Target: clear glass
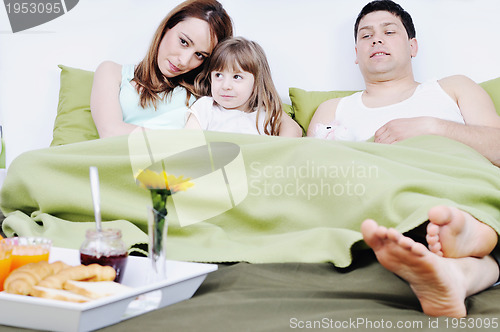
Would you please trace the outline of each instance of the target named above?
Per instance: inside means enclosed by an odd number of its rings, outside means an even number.
[[[151,277],[152,281],[159,281],[167,278],[166,263],[166,245],[168,225],[167,216],[159,212],[150,206],[148,209],[148,224],[149,246],[148,244],[149,252],[149,258],[152,265],[153,273]]]
[[[20,267],[27,264],[42,261],[48,261],[49,259],[52,242],[50,239],[41,237],[12,237],[3,239],[8,242],[13,246],[12,253],[11,271]]]
[[[12,260],[12,256],[11,255],[13,246],[11,242],[4,239],[3,239],[1,240],[0,241],[0,291],[4,291],[3,290],[4,281],[9,274]]]
[[[115,229],[104,229],[100,232],[94,229],[89,229],[86,233],[86,239],[82,244],[80,248],[80,258],[81,264],[86,265],[96,263],[105,266],[112,266],[116,271],[115,282],[121,282],[127,264],[128,252],[126,245],[122,240],[121,230]]]

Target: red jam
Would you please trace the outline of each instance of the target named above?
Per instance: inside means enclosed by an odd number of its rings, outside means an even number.
[[[86,265],[96,263],[103,266],[110,266],[114,268],[116,272],[115,282],[121,282],[125,271],[128,255],[128,251],[122,239],[121,231],[118,229],[103,229],[99,232],[94,229],[89,229],[86,233],[86,238],[80,248],[80,258],[81,264]]]
[[[81,264],[85,265],[89,265],[95,263],[105,266],[109,266],[113,267],[116,271],[116,275],[115,282],[121,282],[126,266],[128,253],[119,255],[101,256],[99,258],[95,256],[82,253],[81,252],[80,257]]]

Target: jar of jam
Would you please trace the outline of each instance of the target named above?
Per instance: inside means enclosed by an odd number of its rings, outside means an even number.
[[[82,244],[80,248],[80,262],[84,265],[89,265],[95,263],[105,266],[112,266],[116,271],[115,282],[121,282],[127,263],[128,253],[126,246],[122,240],[122,235],[120,230],[116,229],[103,229],[99,232],[93,228],[86,231],[86,239]]]

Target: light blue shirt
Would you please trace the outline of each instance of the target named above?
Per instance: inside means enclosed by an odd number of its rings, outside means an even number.
[[[187,93],[185,88],[178,86],[172,92],[162,99],[158,100],[157,108],[150,106],[143,109],[140,105],[140,95],[130,82],[134,76],[134,65],[122,65],[122,79],[120,89],[119,99],[122,110],[124,122],[152,129],[179,129],[184,128],[188,106],[185,104]],[[195,100],[194,96],[190,96],[189,105],[191,105]]]

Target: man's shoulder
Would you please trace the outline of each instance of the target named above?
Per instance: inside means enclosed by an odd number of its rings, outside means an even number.
[[[444,85],[451,86],[456,85],[471,84],[475,82],[467,76],[465,75],[451,75],[453,76],[448,76],[440,79],[438,80],[439,84]]]
[[[442,89],[456,101],[458,101],[461,97],[475,95],[481,92],[481,87],[475,82],[470,78],[464,75],[453,75],[437,80]]]
[[[445,77],[437,81],[444,90],[451,96],[457,97],[465,93],[468,93],[475,90],[475,87],[479,85],[470,78],[464,75],[454,75],[452,76]]]

